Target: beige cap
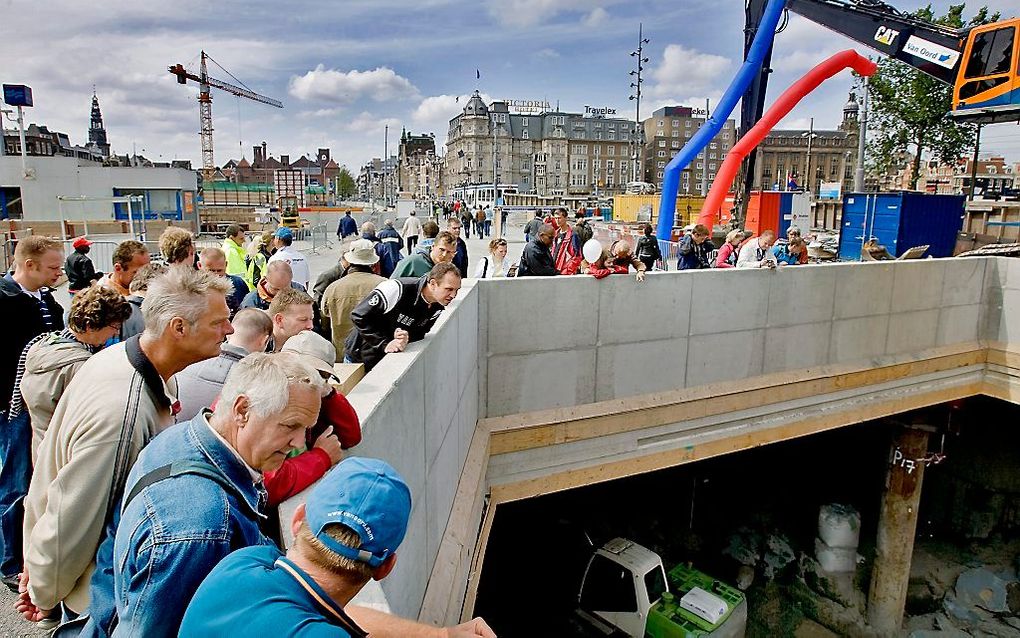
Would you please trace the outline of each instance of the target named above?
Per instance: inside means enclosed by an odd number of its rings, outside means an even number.
[[[342,256],[350,264],[357,265],[370,266],[375,264],[379,261],[380,257],[375,251],[374,243],[368,239],[357,239],[351,243],[350,250]]]
[[[323,373],[335,377],[333,367],[336,362],[336,349],[332,343],[320,335],[310,330],[305,330],[287,339],[282,348],[281,352],[290,352],[302,355],[307,359],[307,363]]]

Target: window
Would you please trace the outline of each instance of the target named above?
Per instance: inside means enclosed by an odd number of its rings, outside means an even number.
[[[600,156],[601,152],[601,146],[599,145],[593,145],[593,155],[596,157]]]
[[[607,171],[612,172],[614,169],[614,160],[608,160],[607,159],[606,164]]]
[[[696,165],[696,168],[700,169],[703,168],[703,164],[702,162],[698,162]]]
[[[710,153],[709,156],[710,159],[716,159],[717,155],[716,153]]]
[[[666,146],[666,142],[665,140],[661,140],[657,143],[660,148],[664,148]]]
[[[657,122],[657,126],[658,128],[662,128],[664,125],[664,121],[662,120],[658,120]]]
[[[645,574],[644,579],[645,588],[648,594],[649,602],[653,603],[658,600],[667,589],[666,583],[662,568],[657,566]]]
[[[691,138],[692,134],[691,131],[686,131],[685,134],[685,138]]]
[[[664,168],[665,164],[665,162],[664,161],[660,161],[658,162],[657,163],[657,168]]]
[[[674,148],[679,148],[680,146],[679,141],[673,141],[671,145],[673,149]]]
[[[658,171],[657,173],[657,177],[660,179],[663,178],[663,171]]]
[[[663,150],[659,150],[657,154],[658,157],[664,157],[666,156],[666,152]]]
[[[679,120],[672,120],[672,126],[675,127],[679,127],[680,123]]]
[[[673,130],[672,133],[672,137],[677,138],[680,136],[680,131],[678,130]]]
[[[529,118],[527,117],[523,117],[522,120],[522,126],[527,127],[528,127],[529,123]]]
[[[688,120],[686,121],[685,122],[685,127],[687,128],[691,128],[691,122],[692,121]]]
[[[529,133],[528,129],[524,129],[522,132],[522,138],[526,140],[527,139],[529,139]]]
[[[615,146],[610,146],[608,147],[607,148],[607,153],[610,157],[615,155]]]
[[[714,171],[716,169],[717,165],[715,162],[709,164],[709,169]]]
[[[974,78],[1005,73],[1009,72],[1014,41],[1014,27],[1010,26],[980,33],[975,37],[970,56],[967,62],[965,78]]]

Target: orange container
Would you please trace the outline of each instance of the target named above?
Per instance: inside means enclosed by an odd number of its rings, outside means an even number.
[[[751,231],[757,236],[767,229],[777,233],[779,227],[781,194],[777,191],[752,191],[749,197],[744,229]]]

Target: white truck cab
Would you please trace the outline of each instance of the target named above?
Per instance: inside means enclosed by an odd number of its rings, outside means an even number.
[[[748,606],[742,592],[687,565],[678,565],[667,573],[658,554],[632,541],[622,538],[615,538],[596,550],[590,558],[581,584],[576,612],[581,619],[604,635],[623,635],[635,638],[672,638],[676,636],[715,638],[744,638]]]

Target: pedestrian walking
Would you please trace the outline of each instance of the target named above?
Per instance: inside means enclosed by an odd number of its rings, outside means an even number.
[[[411,210],[409,217],[404,222],[401,233],[405,239],[407,255],[411,255],[422,231],[422,223],[416,215],[415,211]]]

